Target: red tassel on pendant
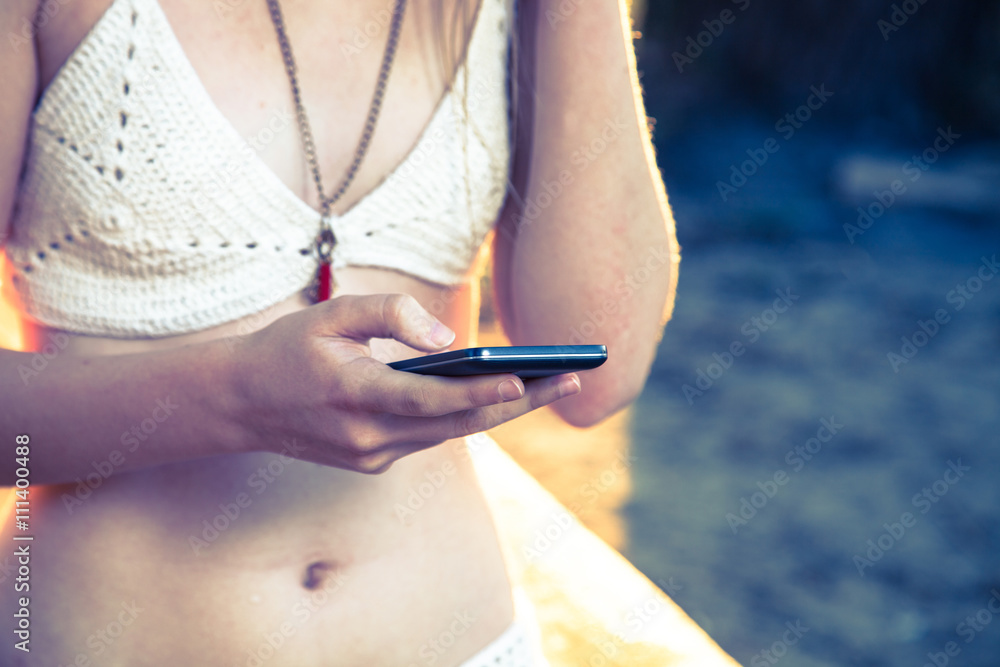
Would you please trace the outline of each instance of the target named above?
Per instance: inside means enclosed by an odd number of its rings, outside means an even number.
[[[328,262],[322,262],[319,266],[317,297],[317,301],[322,302],[330,299],[332,292],[332,275],[331,264]]]
[[[329,219],[325,214],[321,221],[321,230],[316,243],[317,257],[319,262],[317,278],[314,284],[315,289],[314,302],[322,302],[330,299],[335,286],[332,274],[332,253],[337,241],[330,225]]]

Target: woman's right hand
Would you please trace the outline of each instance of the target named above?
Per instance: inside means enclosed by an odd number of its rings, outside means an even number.
[[[428,353],[443,350],[454,340],[454,334],[407,294],[384,294],[367,296],[341,296],[281,318],[249,336],[235,351],[235,391],[233,411],[239,420],[240,436],[250,451],[284,451],[286,442],[294,440],[293,456],[304,460],[365,473],[382,473],[401,457],[451,439],[483,431],[581,390],[578,376],[572,373],[523,383],[516,375],[502,374],[462,377],[435,377],[397,371],[372,357],[370,338],[390,338]]]

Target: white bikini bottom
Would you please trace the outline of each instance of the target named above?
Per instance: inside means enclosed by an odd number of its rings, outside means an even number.
[[[514,621],[503,633],[468,660],[462,663],[460,667],[550,667],[541,650],[541,636],[533,607],[523,590],[515,587],[513,591],[514,609]]]

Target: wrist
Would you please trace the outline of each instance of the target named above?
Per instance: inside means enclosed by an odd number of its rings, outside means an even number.
[[[211,435],[226,453],[238,454],[255,452],[263,449],[252,427],[252,400],[247,388],[245,364],[241,363],[238,347],[234,347],[230,339],[223,339],[201,344],[197,361],[201,369],[200,398],[207,413],[207,423],[211,424]]]

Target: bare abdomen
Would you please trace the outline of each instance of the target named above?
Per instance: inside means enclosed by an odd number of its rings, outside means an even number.
[[[14,650],[10,629],[0,650],[0,665],[234,665],[263,666],[457,664],[502,632],[512,619],[509,585],[492,523],[462,441],[451,441],[397,461],[386,474],[371,476],[299,461],[287,455],[264,453],[219,456],[106,476],[108,461],[94,461],[93,473],[68,484],[32,488],[30,590],[16,593],[12,574],[0,583],[0,614],[12,628],[18,597],[30,597],[31,653]],[[384,271],[353,269],[337,275],[344,293],[410,292],[458,333],[457,347],[475,340],[468,315],[475,310],[475,294],[469,290],[448,291]],[[293,299],[268,312],[209,332],[148,342],[74,338],[66,354],[109,354],[143,351],[229,335],[241,336],[305,305]],[[11,545],[12,521],[7,520],[0,544]],[[407,350],[387,344],[382,352],[397,358]],[[0,547],[0,578],[5,557],[14,547]]]
[[[17,596],[29,595],[32,633],[29,665],[71,665],[84,658],[96,665],[257,665],[323,665],[426,664],[430,643],[462,617],[463,633],[434,664],[454,664],[499,634],[510,621],[509,588],[491,522],[460,440],[400,460],[383,476],[367,476],[266,454],[231,455],[117,475],[86,495],[87,483],[34,489],[30,591],[15,594],[12,576],[3,587],[3,618],[12,619]],[[18,654],[7,641],[2,663],[13,665]],[[13,545],[9,532],[0,537],[2,544]]]

